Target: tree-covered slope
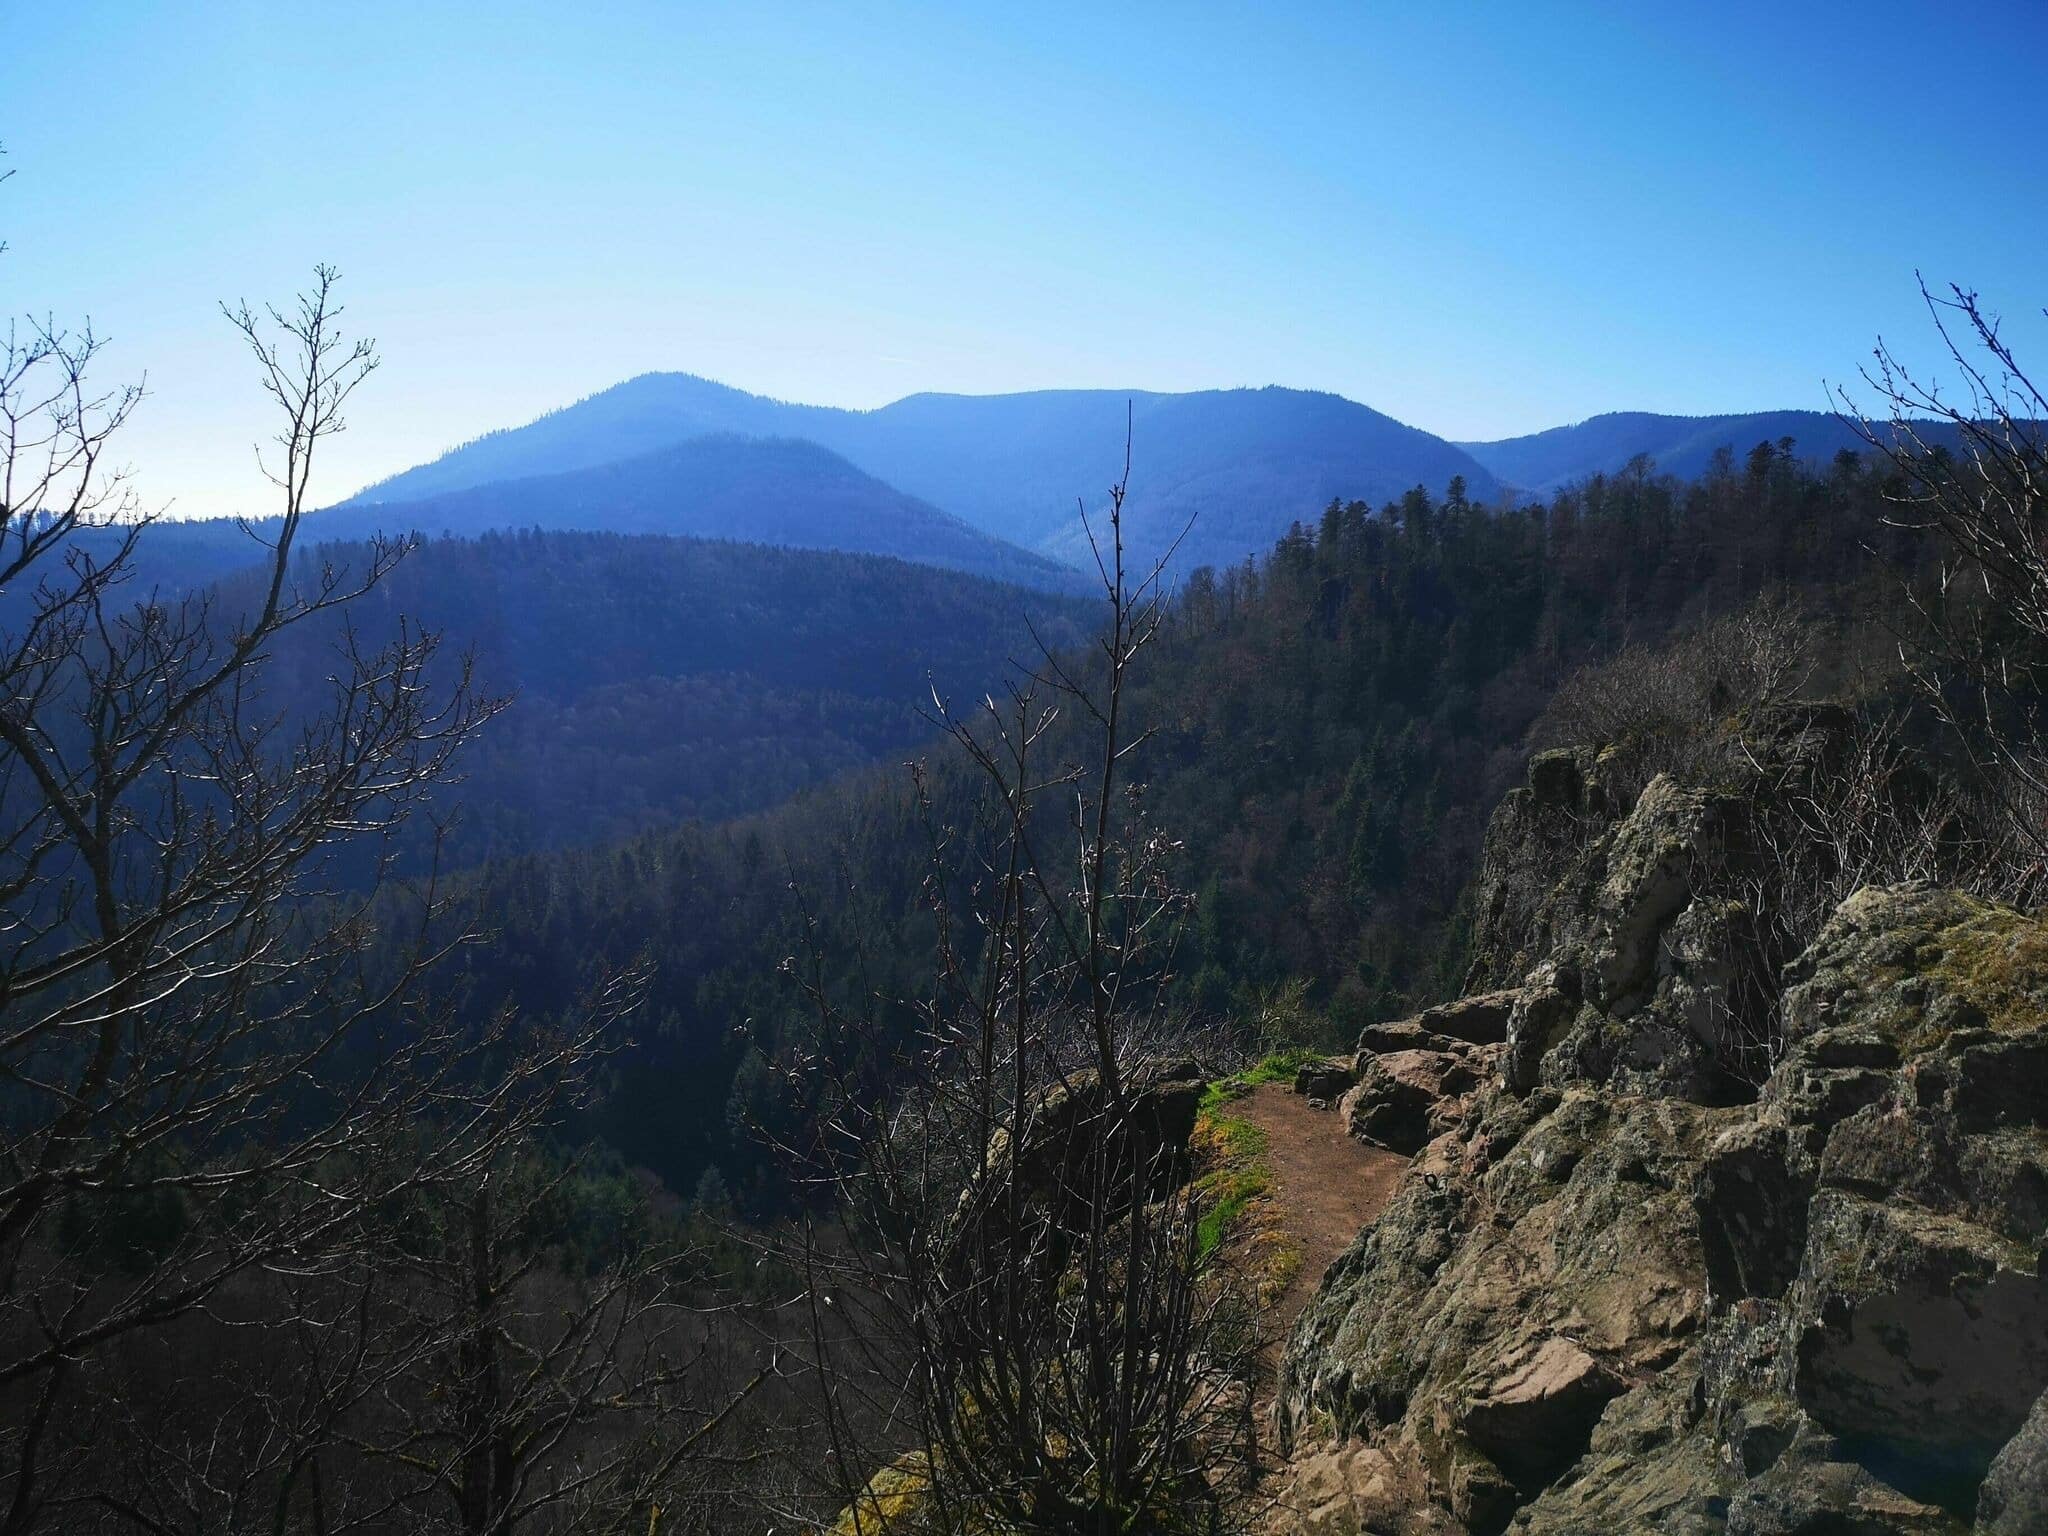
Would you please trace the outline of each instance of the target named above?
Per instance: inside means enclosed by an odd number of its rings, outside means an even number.
[[[448,491],[418,499],[351,504],[315,515],[308,530],[324,537],[358,537],[379,531],[470,534],[518,527],[674,535],[889,556],[1044,587],[1074,587],[1075,575],[1047,558],[1014,546],[865,474],[832,452],[806,441],[721,435],[696,438],[615,462]]]
[[[1846,466],[1819,475],[1776,455],[1751,471],[1687,485],[1665,476],[1608,478],[1509,514],[1413,494],[1391,504],[1339,503],[1283,539],[1264,562],[1192,580],[1146,660],[1128,718],[1156,733],[1130,764],[1154,821],[1181,844],[1180,881],[1198,897],[1179,961],[1183,997],[1210,1015],[1243,1018],[1294,989],[1341,1033],[1455,992],[1467,966],[1464,905],[1490,808],[1523,771],[1530,729],[1560,682],[1584,661],[1738,606],[1759,591],[1789,585],[1821,612],[1846,616],[1897,603],[1891,558],[1905,534],[1880,532],[1877,474]],[[804,1120],[803,1010],[782,963],[804,947],[791,878],[808,894],[828,967],[867,996],[916,996],[932,932],[920,914],[929,854],[908,775],[880,767],[741,823],[665,829],[623,844],[503,863],[481,873],[469,892],[481,920],[501,937],[463,960],[479,1006],[508,1002],[545,1015],[568,1006],[595,975],[646,956],[654,963],[647,1014],[602,1126],[625,1153],[687,1189],[712,1161],[757,1209],[787,1196],[748,1128],[759,1121],[791,1134]],[[969,826],[967,786],[951,753],[933,748],[926,783],[941,822]],[[1038,751],[1047,774],[1072,750],[1054,739]]]
[[[1066,598],[888,558],[665,537],[532,531],[427,541],[348,614],[362,640],[378,641],[399,615],[442,634],[446,658],[469,654],[479,689],[511,700],[467,756],[450,859],[457,864],[569,844],[600,841],[683,820],[724,818],[761,810],[851,768],[903,755],[926,737],[932,690],[951,696],[987,688],[1034,652],[1033,626],[1053,644],[1081,636],[1086,607]],[[281,701],[317,697],[331,666],[339,616],[279,644],[269,685]],[[231,603],[250,598],[230,583]]]

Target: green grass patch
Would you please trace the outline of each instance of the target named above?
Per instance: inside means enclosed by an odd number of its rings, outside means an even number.
[[[1198,1120],[1197,1138],[1205,1153],[1206,1170],[1195,1181],[1202,1210],[1197,1229],[1198,1256],[1205,1260],[1217,1250],[1241,1220],[1250,1203],[1269,1189],[1270,1177],[1263,1160],[1268,1144],[1267,1131],[1247,1120],[1209,1108]]]
[[[1291,1082],[1302,1065],[1320,1059],[1322,1053],[1308,1047],[1293,1047],[1270,1054],[1240,1075],[1247,1084],[1254,1085],[1279,1081]]]
[[[1197,1227],[1198,1256],[1206,1260],[1217,1250],[1252,1200],[1266,1192],[1270,1179],[1262,1167],[1219,1169],[1201,1180],[1201,1193],[1205,1208]]]
[[[1230,1102],[1250,1091],[1250,1085],[1238,1077],[1211,1080],[1206,1086],[1198,1105],[1198,1114],[1210,1116]]]
[[[1205,1170],[1195,1182],[1203,1210],[1197,1229],[1198,1254],[1205,1259],[1216,1251],[1242,1220],[1250,1204],[1270,1188],[1270,1175],[1263,1162],[1269,1140],[1263,1128],[1226,1111],[1229,1105],[1263,1083],[1291,1082],[1300,1066],[1319,1057],[1319,1052],[1305,1046],[1275,1051],[1239,1073],[1207,1083],[1200,1101],[1196,1140],[1204,1155]]]
[[[1271,1053],[1241,1072],[1208,1082],[1200,1103],[1200,1111],[1212,1113],[1231,1101],[1242,1096],[1256,1086],[1272,1082],[1291,1082],[1299,1068],[1306,1063],[1320,1058],[1321,1053],[1309,1047],[1292,1047]]]

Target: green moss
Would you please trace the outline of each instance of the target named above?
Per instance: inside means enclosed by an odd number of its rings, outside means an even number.
[[[1974,1006],[1992,1029],[2006,1030],[2040,1025],[2048,1013],[2048,923],[2004,907],[1973,900],[1971,917],[1944,930],[1940,936],[1941,956],[1929,970],[1930,977]]]

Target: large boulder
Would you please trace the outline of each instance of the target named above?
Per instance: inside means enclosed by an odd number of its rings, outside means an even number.
[[[964,1262],[985,1262],[990,1254],[1025,1248],[1047,1260],[1045,1275],[1056,1273],[1065,1235],[1086,1230],[1097,1200],[1116,1210],[1179,1188],[1191,1171],[1190,1143],[1207,1075],[1192,1059],[1168,1058],[1137,1064],[1113,1096],[1095,1069],[1076,1070],[1034,1099],[1015,1136],[1000,1130],[991,1143],[984,1172],[968,1181],[956,1206],[949,1250]],[[1028,1226],[1055,1234],[1051,1241],[1039,1243],[1018,1227],[1021,1214]]]
[[[1553,1335],[1540,1341],[1463,1407],[1456,1421],[1464,1435],[1522,1487],[1532,1492],[1540,1489],[1580,1455],[1607,1403],[1625,1389],[1622,1378],[1595,1356],[1568,1338]]]
[[[1412,1021],[1425,1032],[1480,1046],[1499,1044],[1506,1040],[1508,1022],[1520,994],[1520,988],[1510,988],[1466,997],[1426,1009]]]
[[[1965,1507],[1997,1451],[2011,1438],[2048,1382],[2048,1288],[2039,1272],[2039,1252],[2027,1254],[1967,1220],[1906,1202],[1884,1202],[1823,1188],[1809,1212],[1805,1265],[1788,1298],[1786,1367],[1792,1394],[1809,1416],[1838,1435],[1866,1447],[1871,1460],[1892,1471],[1901,1488]]]
[[[1355,1441],[1341,1441],[1312,1451],[1285,1467],[1258,1528],[1263,1536],[1356,1536],[1365,1531],[1380,1536],[1450,1536],[1458,1529],[1448,1512],[1435,1506],[1429,1498],[1429,1483],[1412,1446],[1374,1447]]]

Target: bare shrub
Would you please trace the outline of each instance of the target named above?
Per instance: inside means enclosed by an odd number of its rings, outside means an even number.
[[[1734,905],[1729,962],[1733,982],[1721,1013],[1718,1049],[1734,1080],[1760,1087],[1784,1050],[1782,969],[1810,945],[1841,903],[1863,887],[1925,880],[1988,894],[2007,887],[2010,877],[2006,854],[1988,828],[1985,807],[1952,780],[1933,770],[1912,738],[1909,715],[1842,712],[1842,729],[1823,762],[1778,760],[1739,741],[1736,751],[1753,776],[1748,811],[1738,838],[1711,853],[1693,875],[1697,888]]]
[[[1561,685],[1534,730],[1539,744],[1611,748],[1617,783],[1636,793],[1659,771],[1686,777],[1718,749],[1712,742],[1718,729],[1732,718],[1792,700],[1807,681],[1812,669],[1812,631],[1797,604],[1786,597],[1768,597],[1660,645],[1632,644],[1607,661],[1580,670]]]

